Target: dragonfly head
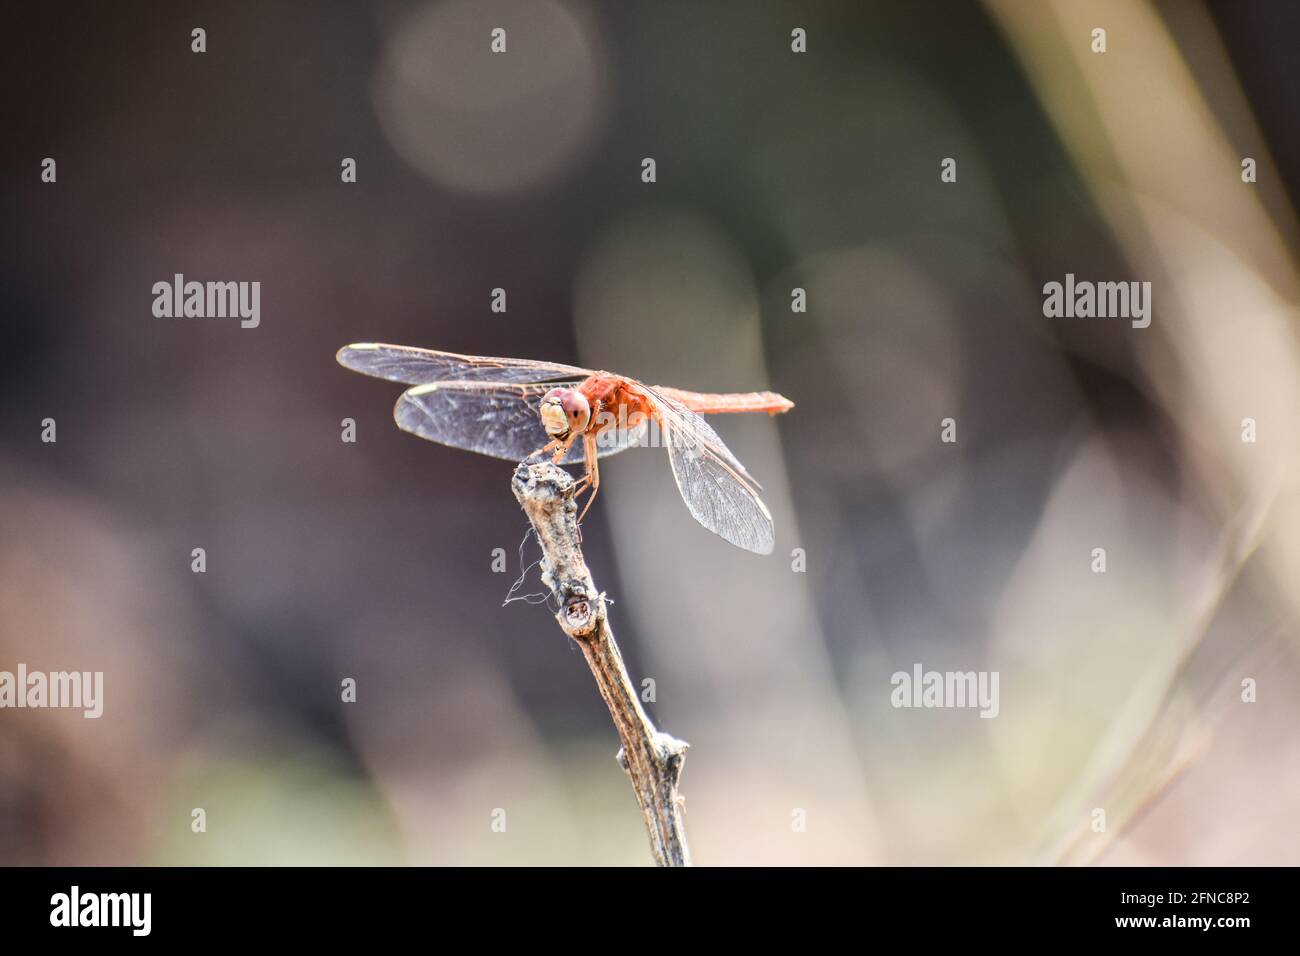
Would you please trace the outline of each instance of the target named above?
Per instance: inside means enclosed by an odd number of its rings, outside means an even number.
[[[554,438],[565,438],[570,432],[581,433],[586,429],[590,416],[590,406],[585,396],[578,389],[557,387],[552,389],[545,394],[539,406],[539,413],[542,424],[547,434]]]

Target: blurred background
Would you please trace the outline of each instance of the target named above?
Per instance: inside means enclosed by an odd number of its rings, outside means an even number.
[[[391,423],[398,386],[345,372],[333,359],[340,345],[366,340],[576,363],[696,390],[777,389],[798,404],[780,419],[714,421],[766,492],[778,544],[766,559],[732,547],[695,524],[680,501],[663,451],[639,448],[607,461],[584,543],[634,679],[655,679],[654,721],[692,744],[682,785],[697,864],[1300,864],[1300,455],[1295,186],[1300,180],[1300,7],[1274,2],[694,3],[431,0],[423,3],[30,4],[10,15],[4,72],[6,224],[0,278],[0,669],[104,671],[105,713],[0,710],[0,862],[8,864],[649,864],[648,843],[591,675],[543,606],[501,602],[536,552],[509,487],[510,465],[417,440]],[[1000,714],[892,708],[890,675],[915,666],[1000,673]],[[1065,277],[1153,283],[1153,322],[1044,318],[1041,287]],[[261,282],[261,321],[154,318],[152,284],[173,277]],[[57,159],[57,183],[40,181],[42,158]],[[206,29],[207,53],[190,52],[193,28]],[[57,443],[41,442],[42,419],[57,420]]]

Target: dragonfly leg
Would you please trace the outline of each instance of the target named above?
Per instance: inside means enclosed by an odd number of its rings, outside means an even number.
[[[571,432],[568,438],[563,440],[556,439],[549,443],[543,451],[547,450],[553,445],[557,446],[552,455],[552,464],[559,465],[563,460],[577,436]]]
[[[558,447],[561,443],[559,439],[553,439],[545,445],[531,453],[524,459],[525,463],[531,461],[536,458],[550,454],[554,448]]]
[[[593,481],[593,472],[596,476],[595,482],[598,486],[597,445],[597,437],[594,431],[585,431],[583,435],[584,449],[584,475],[575,484],[575,494]],[[598,417],[603,406],[603,402],[597,401],[592,408],[590,422],[595,422]]]
[[[587,433],[584,437],[584,455],[586,472],[582,480],[590,486],[589,496],[578,519],[579,525],[594,501],[599,487],[599,473],[596,437]]]

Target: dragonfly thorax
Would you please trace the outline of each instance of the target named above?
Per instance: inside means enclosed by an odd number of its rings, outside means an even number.
[[[581,433],[586,429],[590,418],[590,406],[586,397],[577,389],[556,387],[547,392],[539,405],[539,414],[543,427],[548,435],[564,439],[570,432]]]

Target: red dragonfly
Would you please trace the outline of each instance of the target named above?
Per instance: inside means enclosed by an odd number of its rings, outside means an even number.
[[[396,403],[393,417],[400,428],[429,440],[512,461],[549,453],[553,462],[586,465],[581,483],[591,489],[584,516],[599,487],[598,459],[646,442],[652,430],[667,448],[676,483],[688,510],[702,525],[737,546],[764,555],[774,547],[772,516],[759,496],[759,486],[704,419],[701,414],[748,412],[783,413],[794,406],[786,397],[770,392],[707,394],[645,384],[626,376],[550,362],[474,356],[385,344],[365,343],[344,346],[336,356],[341,365],[358,372],[411,386]]]

